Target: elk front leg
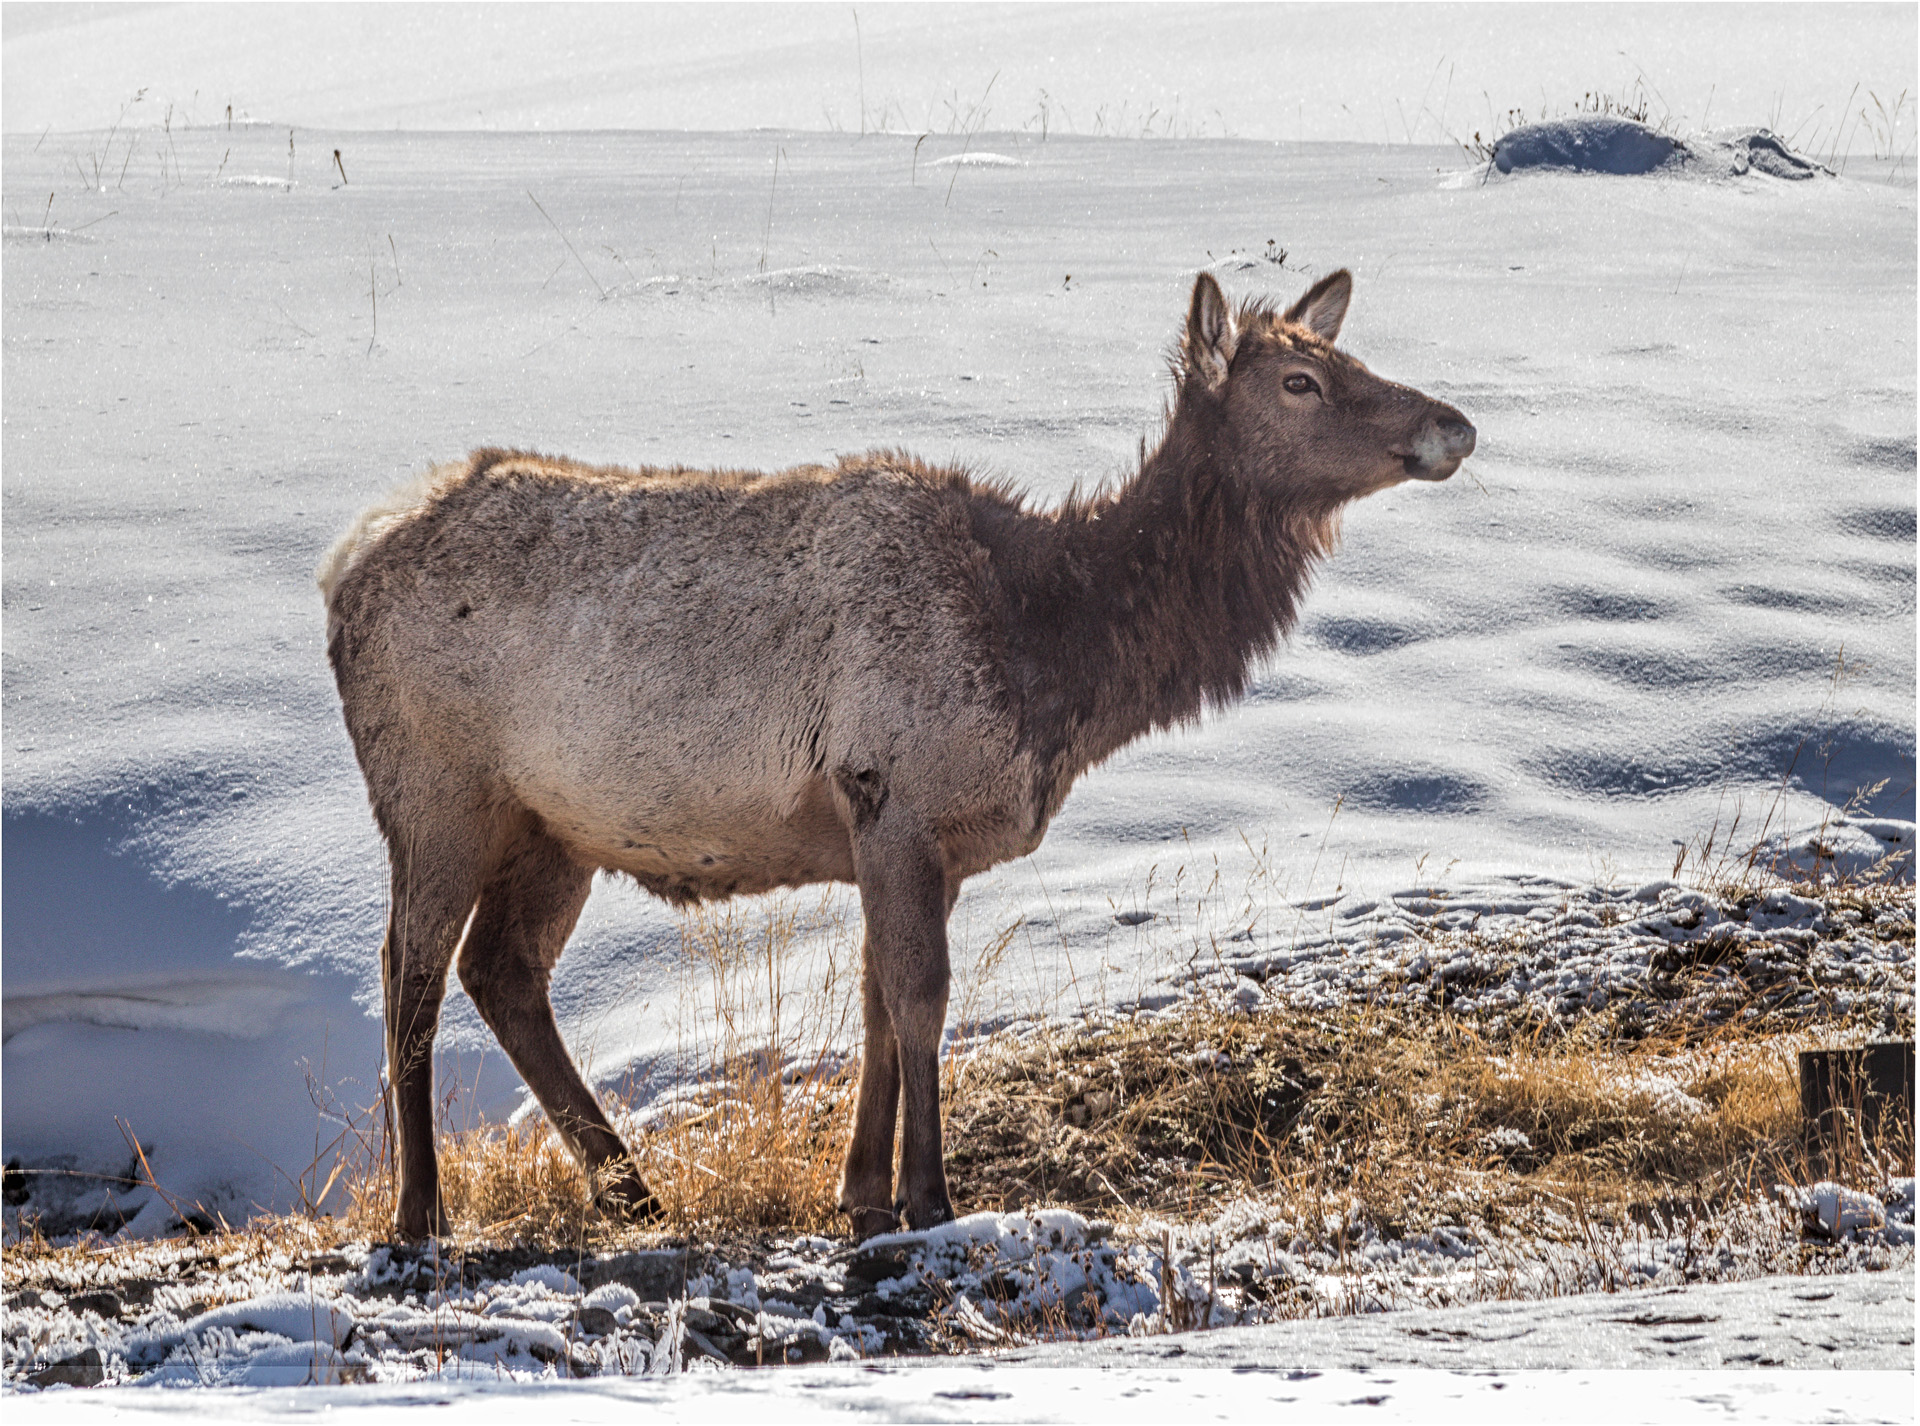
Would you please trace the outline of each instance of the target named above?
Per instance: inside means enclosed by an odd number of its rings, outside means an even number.
[[[888,804],[864,827],[856,826],[853,853],[866,926],[867,974],[875,979],[894,1044],[902,1111],[900,1177],[894,1205],[911,1227],[924,1230],[954,1217],[944,1174],[939,1094],[939,1047],[944,1027],[950,976],[945,922],[949,898],[944,860],[930,828],[896,804]],[[881,1135],[874,1129],[864,1145],[858,1134],[849,1163]],[[876,1091],[874,1111],[883,1109]],[[866,1069],[863,1065],[863,1109]]]

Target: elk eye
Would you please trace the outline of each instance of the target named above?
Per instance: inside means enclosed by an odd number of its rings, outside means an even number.
[[[1310,376],[1300,373],[1293,373],[1284,378],[1283,385],[1288,392],[1297,395],[1304,395],[1310,393],[1318,393],[1319,389],[1318,383]]]

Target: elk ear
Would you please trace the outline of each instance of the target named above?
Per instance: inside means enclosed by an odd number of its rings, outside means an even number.
[[[1194,298],[1187,308],[1187,337],[1181,346],[1187,358],[1187,380],[1197,375],[1205,389],[1215,393],[1227,384],[1227,368],[1233,359],[1234,330],[1232,316],[1211,272],[1194,277]]]
[[[1224,387],[1236,342],[1234,325],[1219,285],[1211,274],[1203,272],[1197,277],[1193,290],[1183,347],[1186,372],[1189,379],[1197,377],[1208,391],[1217,391]]]
[[[1285,320],[1304,325],[1328,342],[1335,340],[1343,323],[1352,294],[1352,278],[1347,270],[1341,269],[1319,281],[1285,313]]]

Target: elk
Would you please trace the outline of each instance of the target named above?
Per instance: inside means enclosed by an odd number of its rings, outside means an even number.
[[[399,1178],[395,1233],[410,1239],[445,1230],[433,1134],[432,1047],[450,966],[587,1176],[601,1212],[647,1222],[660,1208],[564,1047],[548,998],[549,981],[599,869],[621,873],[677,905],[833,880],[857,885],[862,908],[864,1052],[838,1203],[857,1238],[953,1217],[942,1157],[938,1062],[949,988],[948,917],[965,879],[1035,849],[1078,776],[1133,740],[1231,702],[1294,621],[1313,567],[1329,552],[1342,506],[1406,480],[1444,481],[1473,449],[1476,432],[1456,408],[1381,378],[1334,346],[1353,286],[1345,270],[1323,278],[1282,314],[1261,300],[1230,309],[1211,274],[1195,280],[1162,438],[1118,487],[1038,511],[1003,487],[886,450],[777,472],[601,467],[493,448],[439,468],[365,512],[321,564],[329,659],[391,869],[390,907],[381,955],[388,1078]]]

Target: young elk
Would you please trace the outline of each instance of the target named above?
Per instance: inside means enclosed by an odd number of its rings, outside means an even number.
[[[1131,741],[1229,702],[1287,629],[1344,504],[1408,479],[1445,480],[1474,448],[1475,430],[1455,408],[1378,377],[1334,346],[1352,291],[1344,270],[1322,280],[1282,315],[1255,301],[1231,313],[1211,275],[1195,281],[1164,437],[1120,488],[1043,512],[964,473],[886,451],[773,473],[603,468],[497,449],[442,467],[364,514],[323,563],[329,657],[391,867],[391,903],[381,961],[403,1238],[444,1229],[433,1134],[431,1053],[449,965],[589,1177],[602,1210],[644,1220],[659,1208],[562,1044],[546,991],[597,868],[624,873],[676,905],[831,880],[857,884],[864,912],[864,1058],[839,1201],[858,1237],[953,1217],[943,1166],[937,1061],[950,984],[946,921],[965,878],[1035,849],[1077,777]],[[896,1112],[904,1098],[899,1184],[892,1180]]]

